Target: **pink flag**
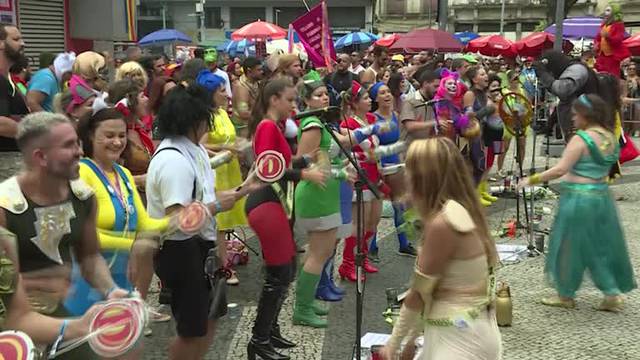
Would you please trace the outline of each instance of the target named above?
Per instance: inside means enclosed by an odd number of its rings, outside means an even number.
[[[298,34],[300,41],[303,45],[311,61],[315,67],[331,67],[330,60],[336,60],[336,55],[330,30],[327,18],[326,6],[323,0],[323,2],[314,7],[307,13],[298,18],[291,23],[291,26]]]

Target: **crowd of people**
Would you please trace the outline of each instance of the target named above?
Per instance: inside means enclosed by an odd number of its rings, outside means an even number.
[[[215,49],[197,49],[179,63],[129,47],[125,61],[94,52],[62,53],[40,63],[41,69],[29,79],[20,32],[15,26],[0,25],[0,149],[25,167],[0,185],[0,224],[15,236],[3,235],[3,265],[20,274],[6,280],[11,297],[4,297],[4,329],[21,329],[41,345],[86,335],[97,301],[132,296],[147,298],[154,273],[161,281],[161,297],[170,306],[177,332],[168,349],[169,359],[203,359],[212,343],[216,321],[225,313],[226,303],[211,309],[211,281],[203,266],[214,248],[228,275],[227,284],[242,286],[228,252],[236,252],[233,234],[239,227],[250,226],[260,243],[265,278],[247,351],[248,359],[290,359],[280,350],[297,346],[280,332],[279,318],[290,284],[296,279],[293,324],[318,328],[328,327],[323,301],[341,301],[346,292],[334,282],[334,259],[338,243],[345,242],[337,272],[344,281],[375,281],[378,261],[377,231],[385,199],[391,201],[399,255],[417,258],[412,286],[382,357],[393,359],[405,337],[426,336],[426,359],[500,358],[501,342],[493,306],[497,252],[482,208],[498,200],[487,190],[490,176],[505,177],[505,155],[514,136],[521,162],[530,128],[515,130],[500,118],[499,105],[516,95],[533,103],[544,94],[558,97],[557,119],[568,148],[556,167],[521,180],[522,187],[566,176],[545,272],[558,289],[558,297],[543,300],[543,304],[572,308],[585,268],[590,270],[597,287],[606,295],[601,310],[622,311],[622,294],[636,287],[619,221],[605,181],[618,159],[621,105],[637,92],[635,62],[624,65],[628,92],[622,93],[618,76],[595,73],[586,63],[551,50],[537,59],[490,59],[468,54],[450,58],[427,51],[412,55],[391,54],[387,48],[376,46],[370,51],[339,54],[331,66],[316,69],[293,54],[273,54],[266,59],[222,57]],[[283,159],[285,170],[277,182],[258,181],[255,159],[273,153]],[[203,203],[210,215],[195,233],[176,230],[175,222],[194,203]],[[359,212],[354,185],[359,176],[340,149],[351,152],[367,179]],[[87,360],[96,357],[86,345],[59,357]],[[356,270],[356,253],[363,253],[363,274]],[[422,223],[417,232],[409,230],[412,215]],[[154,321],[166,321],[170,318],[156,310],[152,312]],[[126,356],[138,359],[145,350],[139,347]],[[305,240],[305,247],[295,241],[294,228]],[[339,113],[324,110],[331,105],[339,107]],[[489,174],[497,157],[496,174]]]

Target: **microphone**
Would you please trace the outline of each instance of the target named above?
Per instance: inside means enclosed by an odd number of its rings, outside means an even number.
[[[418,105],[414,106],[414,108],[418,108],[423,107],[430,106],[437,103],[444,101],[446,101],[446,99],[442,98],[440,99],[434,99],[427,101],[424,102]]]
[[[233,159],[233,155],[232,151],[224,150],[209,159],[210,165],[212,169],[216,169],[218,167],[229,162]]]
[[[336,106],[329,106],[324,108],[301,112],[297,114],[293,117],[294,120],[298,120],[306,117],[317,116],[322,120],[324,116],[325,117],[331,115],[332,117],[339,116],[340,112],[340,108]]]

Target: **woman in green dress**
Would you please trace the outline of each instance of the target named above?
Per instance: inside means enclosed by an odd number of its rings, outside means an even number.
[[[580,95],[573,103],[574,124],[578,131],[570,140],[558,164],[543,173],[535,174],[522,180],[518,187],[534,185],[564,176],[561,186],[561,194],[557,213],[551,233],[545,272],[547,278],[557,291],[557,296],[541,299],[544,305],[574,309],[576,292],[580,287],[585,270],[589,270],[594,284],[605,295],[597,310],[620,312],[624,306],[622,294],[637,288],[623,233],[613,198],[608,187],[607,176],[611,167],[617,162],[619,155],[618,142],[614,134],[614,121],[608,110],[608,106],[598,95]]]

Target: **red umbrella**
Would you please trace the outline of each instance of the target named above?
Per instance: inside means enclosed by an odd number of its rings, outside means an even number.
[[[458,52],[462,51],[463,45],[449,33],[444,31],[427,28],[420,28],[400,36],[400,37],[390,48],[390,50],[395,51],[417,52],[425,50],[433,50],[441,52]]]
[[[540,56],[545,50],[554,48],[553,47],[555,36],[546,32],[537,32],[529,35],[514,43],[517,55],[536,57]],[[563,40],[563,49],[565,53],[569,53],[573,48],[573,44],[567,40]]]
[[[623,44],[627,46],[627,47],[634,56],[640,56],[640,33],[623,40]]]
[[[391,34],[380,38],[374,43],[375,45],[385,47],[390,47],[400,38],[400,34]]]
[[[257,20],[256,22],[250,23],[235,31],[231,34],[232,40],[236,41],[244,39],[252,40],[279,39],[284,39],[287,35],[287,31],[277,25]]]
[[[486,36],[483,36],[470,41],[467,45],[466,51],[471,52],[477,52],[486,56],[492,56],[515,57],[516,55],[513,42],[510,41],[498,35],[490,35]]]

